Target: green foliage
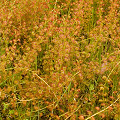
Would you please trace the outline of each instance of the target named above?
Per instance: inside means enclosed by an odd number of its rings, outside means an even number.
[[[62,0],[19,0],[21,1],[13,0],[6,0],[8,1],[0,0],[0,9],[1,13],[0,18],[0,106],[0,120],[7,120],[16,119],[31,120],[38,119],[42,120],[49,119],[56,120],[69,119],[73,120],[92,119],[119,119],[120,111],[119,93],[120,81],[119,82],[120,72],[119,62],[120,56],[120,34],[119,30],[120,24],[119,9],[119,1],[115,0]]]

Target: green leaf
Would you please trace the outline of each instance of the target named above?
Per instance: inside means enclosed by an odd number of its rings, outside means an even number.
[[[14,114],[14,110],[9,110],[9,114],[12,115],[10,114]]]
[[[69,94],[71,87],[71,81],[68,87],[68,94]]]
[[[94,84],[90,84],[89,90],[94,90]]]
[[[4,105],[4,110],[8,109],[8,107],[9,105],[5,103],[3,103]]]

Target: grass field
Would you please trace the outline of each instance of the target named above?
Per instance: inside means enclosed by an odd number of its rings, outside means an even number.
[[[120,0],[0,0],[0,120],[120,120],[120,79]]]

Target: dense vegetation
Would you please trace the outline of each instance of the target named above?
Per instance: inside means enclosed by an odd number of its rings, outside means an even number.
[[[119,99],[120,83],[120,9],[120,0],[0,0],[0,120],[85,120],[120,120],[120,103]]]

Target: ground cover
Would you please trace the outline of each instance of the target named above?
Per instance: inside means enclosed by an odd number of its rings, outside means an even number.
[[[3,120],[89,120],[87,119],[96,120],[120,120],[120,103],[119,99],[120,97],[119,93],[120,87],[120,24],[120,4],[119,0],[18,0],[1,0],[0,3],[0,76],[0,119]]]

